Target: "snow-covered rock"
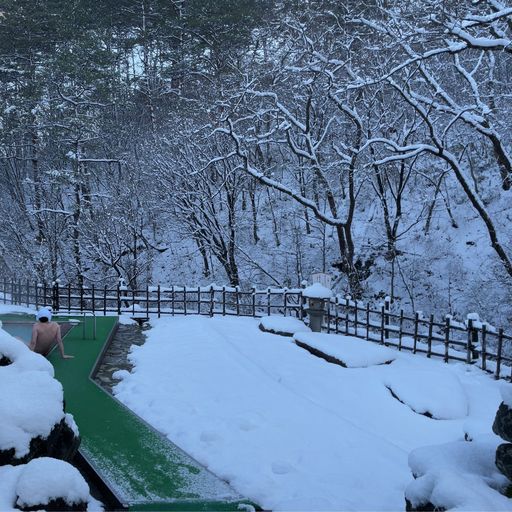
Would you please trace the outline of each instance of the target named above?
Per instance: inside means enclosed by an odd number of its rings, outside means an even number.
[[[9,363],[0,367],[0,464],[20,464],[39,456],[51,456],[68,459],[74,455],[79,443],[76,426],[71,418],[66,415],[63,409],[63,392],[61,384],[53,378],[53,367],[44,357],[29,350],[25,344],[0,330],[0,356]]]
[[[413,450],[409,456],[409,466],[416,479],[408,485],[405,492],[406,510],[410,511],[421,510],[512,510],[512,501],[499,492],[508,485],[509,481],[497,471],[494,461],[497,440],[493,439],[488,441],[474,442],[459,441],[435,446],[429,446]]]
[[[312,330],[300,320],[292,317],[272,316],[261,317],[259,327],[263,331],[285,336],[292,336],[296,333],[301,332],[309,332]]]
[[[445,369],[429,370],[405,367],[401,365],[396,367],[394,372],[385,376],[384,383],[396,398],[409,407],[415,412],[433,418],[443,420],[465,418],[468,413],[468,401],[463,388],[457,376]]]
[[[333,362],[348,368],[360,368],[389,363],[396,358],[396,352],[388,348],[377,345],[369,341],[362,340],[347,336],[322,333],[301,333],[294,334],[294,339],[295,343],[303,348],[309,349],[313,349],[319,352],[320,357],[327,359],[331,358]],[[325,357],[320,354],[322,354],[330,357]]]
[[[16,506],[22,510],[37,510],[41,509],[54,510],[70,510],[79,511],[86,510],[90,495],[89,488],[83,477],[76,468],[66,462],[54,458],[42,457],[33,460],[24,466],[18,479],[15,490],[16,496]]]

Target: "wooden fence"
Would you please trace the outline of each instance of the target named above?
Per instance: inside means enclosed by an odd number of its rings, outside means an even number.
[[[92,286],[84,288],[56,283],[50,285],[2,279],[0,283],[0,302],[12,304],[38,307],[51,305],[54,311],[65,312],[88,312],[96,315],[125,314],[140,318],[167,315],[230,315],[256,317],[271,315],[293,316],[302,319],[307,318],[307,302],[302,293],[302,289],[282,289],[272,288],[243,290],[231,287],[205,286],[192,287],[174,286],[169,287],[157,286],[135,291],[121,286],[113,288]],[[477,365],[497,378],[507,378],[512,380],[512,336],[487,324],[472,320],[463,323],[455,321],[448,317],[439,322],[434,319],[434,314],[425,319],[420,313],[407,314],[402,310],[394,312],[387,301],[379,308],[338,296],[328,300],[323,328],[325,332],[351,335],[403,350],[424,354],[428,357],[438,357],[447,362],[453,360]]]

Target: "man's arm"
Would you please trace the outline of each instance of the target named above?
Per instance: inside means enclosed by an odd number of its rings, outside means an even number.
[[[32,332],[31,341],[29,345],[29,349],[32,351],[34,351],[37,343],[37,337],[38,333],[36,325],[34,325],[32,329]]]
[[[63,359],[69,359],[74,357],[75,356],[67,355],[65,354],[64,349],[63,342],[62,342],[60,326],[58,323],[57,326],[56,340],[60,350],[61,355]]]

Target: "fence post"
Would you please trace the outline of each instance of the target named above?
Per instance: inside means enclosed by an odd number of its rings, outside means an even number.
[[[432,348],[432,344],[433,326],[434,316],[432,313],[430,316],[429,323],[429,327],[427,344],[427,358],[431,358]]]
[[[68,312],[71,312],[71,284],[72,283],[68,282],[67,290],[68,302]]]
[[[447,364],[449,361],[449,348],[450,336],[451,320],[449,316],[445,319],[445,351],[444,360]]]
[[[118,282],[116,290],[117,300],[117,313],[119,317],[121,314],[121,302],[120,283]]]
[[[84,300],[84,289],[82,284],[80,287],[80,312],[83,312]]]
[[[187,314],[187,292],[186,285],[184,285],[183,288],[183,293],[184,307],[184,311],[185,317]]]
[[[53,311],[58,311],[60,310],[59,305],[59,283],[57,279],[54,283],[54,287],[53,289],[54,295],[52,303]]]
[[[335,297],[335,331],[337,335],[339,332],[339,298],[337,294]]]
[[[501,327],[498,332],[498,340],[497,355],[496,368],[495,379],[499,379],[500,377],[500,370],[502,357],[503,339],[503,330]]]
[[[157,289],[157,315],[159,319],[161,316],[161,288],[160,284],[158,284]]]
[[[253,317],[256,317],[256,288],[253,286],[251,290],[252,292],[252,311]]]
[[[103,299],[104,304],[103,313],[105,317],[107,313],[107,286],[105,283],[104,288],[104,301]]]
[[[287,288],[285,288],[284,293],[284,315],[285,317],[288,316],[287,313]]]
[[[149,318],[149,284],[146,284],[146,318]]]
[[[356,298],[355,302],[354,319],[354,336],[357,337],[358,337],[358,302]]]
[[[390,316],[389,318],[390,304],[390,297],[386,296],[384,300],[384,308],[386,312],[385,319],[385,327],[389,326],[389,322]],[[385,332],[385,339],[388,340],[389,338],[389,331],[386,327]]]
[[[467,349],[466,360],[467,364],[471,364],[472,356],[472,348],[473,324],[473,320],[469,318],[468,322],[467,335]]]
[[[35,282],[35,307],[37,311],[39,308],[38,296],[39,288],[39,283]]]
[[[235,288],[236,306],[236,308],[237,316],[241,315],[240,314],[240,292],[238,284]]]
[[[382,304],[380,314],[381,312],[381,324],[380,343],[383,344],[386,342],[384,340],[386,339],[385,334],[385,306],[383,305]]]
[[[485,372],[486,368],[486,359],[487,353],[486,355],[487,343],[486,337],[487,333],[487,324],[484,323],[482,326],[482,340],[481,342],[482,346],[482,350],[481,354],[482,358],[482,368]]]
[[[26,297],[27,299],[26,301],[27,309],[30,305],[30,283],[28,278],[27,280],[26,288],[27,292]]]
[[[331,321],[331,298],[329,298],[326,300],[327,312],[327,333],[330,333]]]
[[[370,319],[370,305],[367,301],[366,306],[366,340],[369,340]]]
[[[225,316],[226,312],[226,290],[224,285],[222,288],[222,315]]]
[[[198,315],[202,314],[201,313],[201,293],[200,286],[198,286]]]
[[[95,305],[95,287],[94,282],[91,287],[91,308],[94,316],[96,310]]]
[[[210,287],[210,317],[213,317],[214,315],[214,304],[215,298],[214,294],[215,294],[214,286],[212,284]]]
[[[415,312],[414,328],[413,347],[413,353],[415,354],[417,350],[418,333],[419,323],[419,313]]]
[[[349,321],[349,308],[350,296],[346,296],[345,301],[345,334],[348,335]]]
[[[403,309],[400,309],[399,328],[399,333],[398,350],[401,351],[402,349],[403,326],[404,314],[404,313]]]
[[[173,317],[175,314],[175,300],[174,285],[171,285],[171,311]]]
[[[4,276],[3,283],[3,303],[6,304],[7,285],[7,282],[5,277]]]
[[[267,291],[267,316],[270,316],[271,314],[271,300],[270,289],[268,286]]]
[[[45,281],[43,284],[43,301],[42,306],[46,306],[48,304],[47,299],[47,285]]]

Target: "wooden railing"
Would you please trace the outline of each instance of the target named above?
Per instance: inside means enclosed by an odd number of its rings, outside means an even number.
[[[290,289],[273,288],[241,290],[237,287],[220,286],[172,287],[157,286],[136,290],[121,287],[78,287],[70,284],[63,286],[59,283],[43,284],[2,279],[0,283],[0,303],[40,307],[51,305],[54,311],[65,312],[88,312],[96,315],[125,314],[140,318],[167,315],[230,315],[256,317],[271,315],[293,316],[302,319],[307,318],[307,303],[300,288]],[[421,353],[429,357],[438,357],[447,362],[453,360],[477,365],[497,378],[512,378],[512,336],[505,334],[503,330],[475,320],[469,320],[463,323],[447,317],[441,321],[435,321],[434,314],[425,319],[420,313],[406,314],[403,310],[394,311],[387,300],[379,307],[337,296],[330,299],[327,304],[323,327],[324,332],[355,336],[414,353]]]

